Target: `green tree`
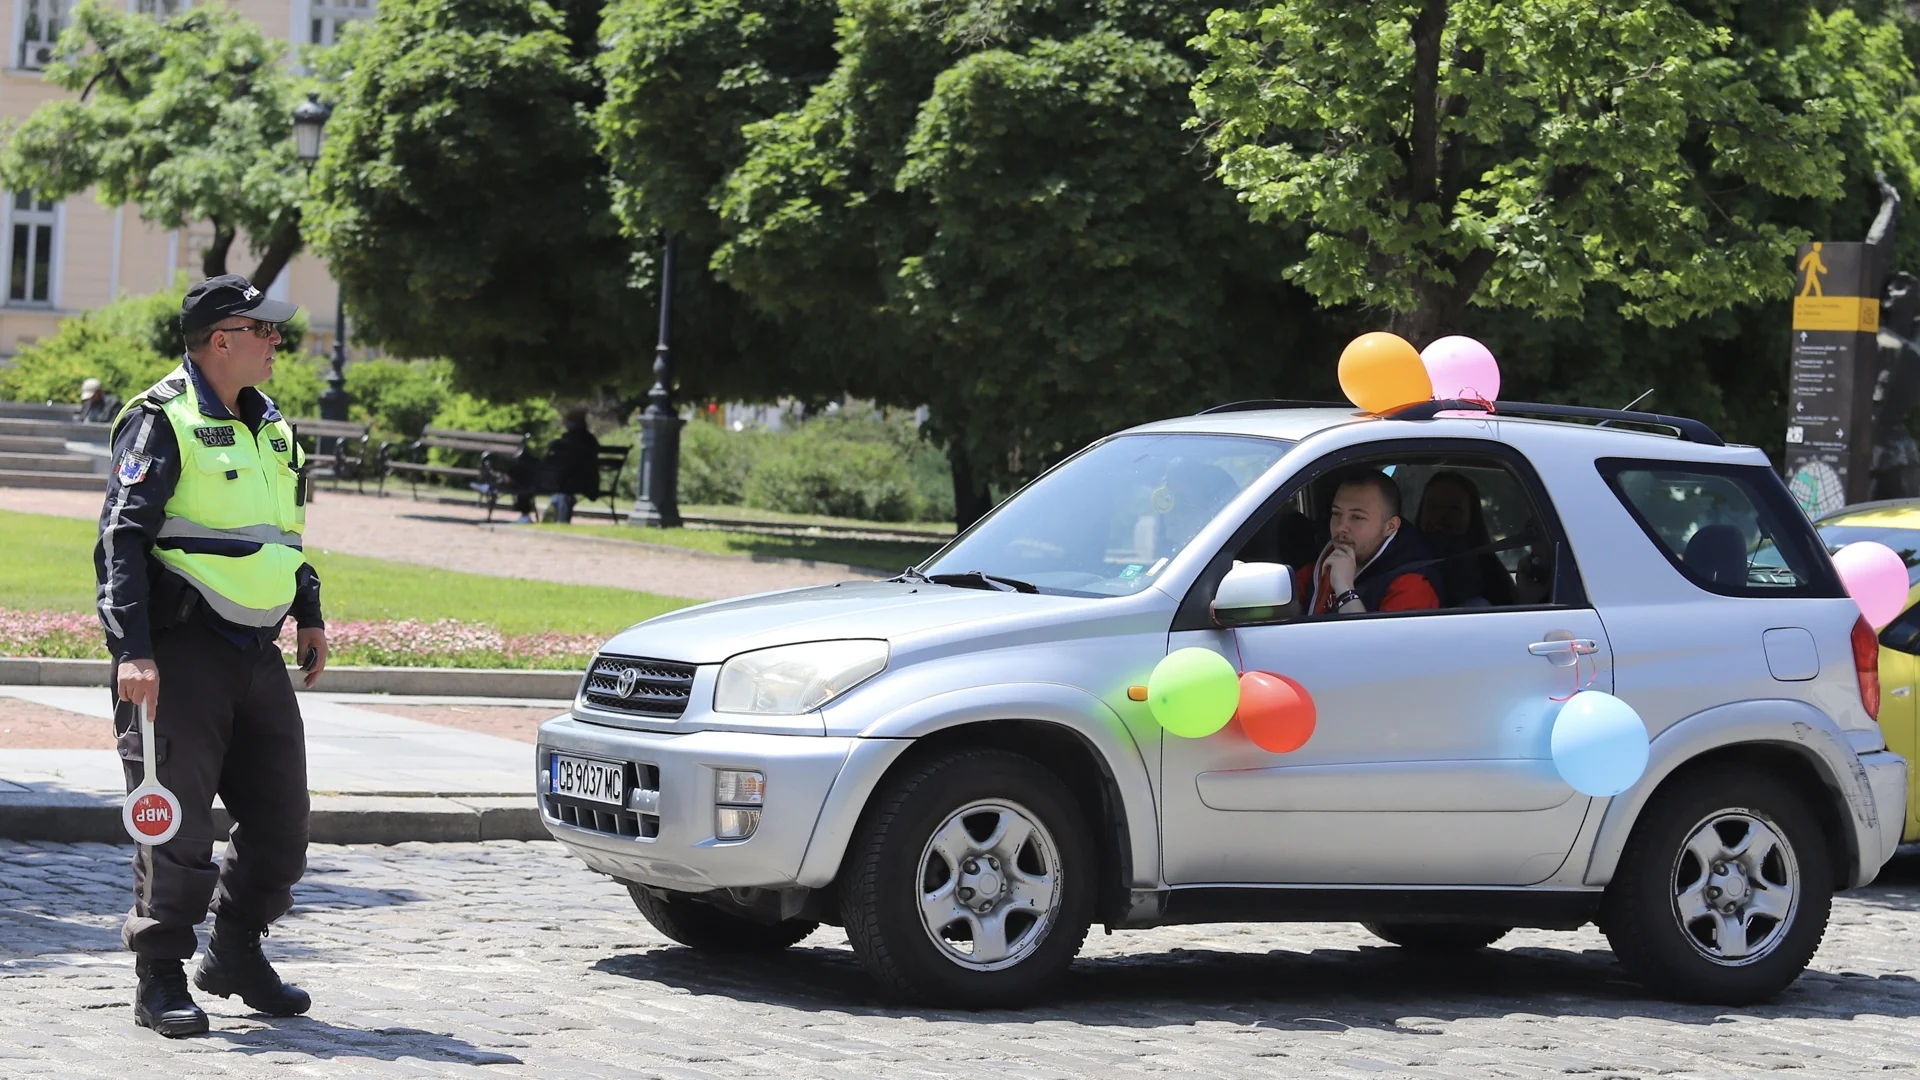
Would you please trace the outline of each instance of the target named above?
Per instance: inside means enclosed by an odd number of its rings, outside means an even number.
[[[206,220],[215,230],[201,267],[207,276],[226,273],[232,246],[242,231],[259,259],[251,280],[271,283],[303,244],[299,208],[305,182],[291,136],[291,112],[297,100],[298,79],[282,64],[284,48],[248,19],[222,5],[203,5],[162,20],[88,0],[79,5],[45,78],[78,97],[48,102],[0,137],[0,186],[61,200],[94,186],[104,204],[136,206],[143,219],[171,230]]]
[[[726,231],[717,211],[720,185],[746,155],[745,126],[796,106],[834,69],[834,3],[830,0],[611,0],[605,8],[600,65],[607,97],[595,116],[617,213],[635,251],[635,279],[652,286],[662,237],[671,231],[678,246],[673,339],[678,385],[686,396],[766,399],[787,394],[820,401],[862,383],[857,367],[873,359],[871,351],[798,323],[783,324],[709,271],[710,258]]]
[[[1001,492],[1115,427],[1235,398],[1310,392],[1333,374],[1317,357],[1330,322],[1278,276],[1273,234],[1250,226],[1228,194],[1212,184],[1181,127],[1198,58],[1184,43],[1201,29],[1202,6],[1114,0],[1087,5],[983,2],[938,8],[909,0],[847,0],[841,7],[838,68],[799,107],[746,128],[749,156],[727,178],[722,214],[730,235],[715,256],[722,277],[783,320],[820,326],[835,340],[858,342],[884,356],[858,391],[880,400],[931,406],[930,432],[950,448],[960,524],[969,523]]]
[[[1782,270],[1817,208],[1850,198],[1849,181],[1879,166],[1915,190],[1913,68],[1902,48],[1899,18],[1825,4],[1715,0],[1282,0],[1213,14],[1197,43],[1213,57],[1192,92],[1209,147],[1220,156],[1220,174],[1257,219],[1306,228],[1306,245],[1285,272],[1322,302],[1385,308],[1395,328],[1419,344],[1459,326],[1470,303],[1572,318],[1596,300],[1619,317],[1663,325],[1786,294],[1792,277]]]
[[[598,4],[517,0],[384,0],[373,22],[338,48],[326,64],[341,80],[325,149],[314,174],[313,239],[341,282],[363,338],[402,355],[448,357],[462,388],[506,400],[535,390],[584,394],[611,382],[637,380],[647,354],[655,300],[629,282],[629,249],[613,213],[592,119],[602,91],[590,60],[596,48]]]

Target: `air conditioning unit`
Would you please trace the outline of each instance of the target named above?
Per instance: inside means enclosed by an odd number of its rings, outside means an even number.
[[[53,61],[55,55],[54,46],[50,43],[29,44],[26,49],[24,58],[26,62],[23,66],[30,69],[40,69],[45,67]]]

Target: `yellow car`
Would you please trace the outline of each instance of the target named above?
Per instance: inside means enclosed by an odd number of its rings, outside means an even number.
[[[1857,541],[1878,541],[1900,554],[1909,571],[1910,590],[1904,611],[1880,632],[1880,680],[1883,691],[1879,719],[1888,748],[1913,762],[1920,761],[1920,719],[1915,715],[1920,696],[1920,500],[1908,499],[1857,504],[1818,520],[1815,525],[1830,552]],[[1920,840],[1920,784],[1910,784],[1903,843]]]

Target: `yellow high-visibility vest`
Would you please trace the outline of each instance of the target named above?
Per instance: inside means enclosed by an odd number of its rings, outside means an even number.
[[[256,434],[242,420],[213,418],[202,414],[192,380],[183,366],[128,402],[115,427],[136,408],[157,406],[174,431],[180,455],[180,474],[154,547],[154,555],[194,587],[213,611],[233,624],[258,627],[276,626],[289,610],[296,591],[296,571],[305,562],[301,535],[305,513],[300,472],[305,458],[284,418],[264,422]]]

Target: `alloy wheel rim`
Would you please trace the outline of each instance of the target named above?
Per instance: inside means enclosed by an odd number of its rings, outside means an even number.
[[[1030,956],[1045,939],[1060,912],[1062,888],[1057,845],[1036,814],[1008,800],[978,800],[955,810],[931,835],[919,859],[917,904],[924,930],[945,958],[965,968],[986,971],[1010,968]]]
[[[1788,840],[1774,825],[1749,810],[1717,810],[1695,826],[1675,859],[1671,880],[1674,914],[1685,937],[1700,955],[1718,965],[1732,967],[1750,965],[1768,957],[1779,945],[1794,920],[1800,894],[1798,861]]]

